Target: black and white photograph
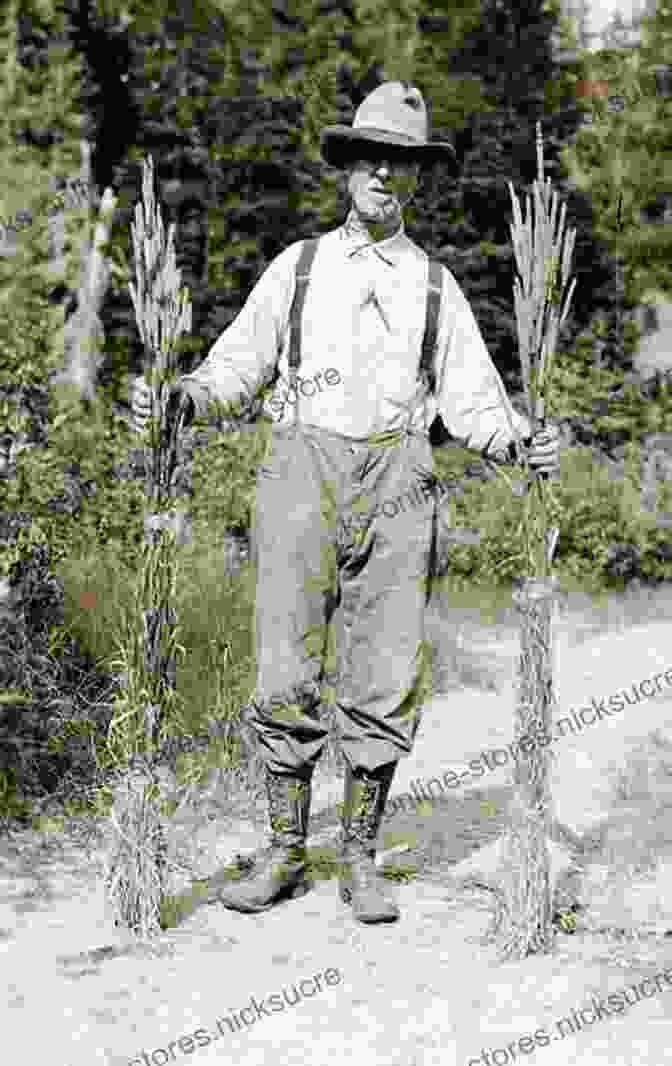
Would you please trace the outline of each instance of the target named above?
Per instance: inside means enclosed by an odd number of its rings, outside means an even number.
[[[0,10],[0,838],[0,1028],[11,1061],[59,1066],[278,1066],[567,1066],[662,1066],[672,1045],[672,11],[670,0],[233,0],[7,0]]]

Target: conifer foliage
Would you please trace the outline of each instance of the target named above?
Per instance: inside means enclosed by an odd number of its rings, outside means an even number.
[[[622,299],[629,308],[658,294],[672,292],[672,235],[669,225],[660,224],[670,204],[670,176],[672,165],[672,93],[665,91],[663,74],[671,54],[672,30],[672,7],[658,4],[656,15],[642,20],[642,47],[637,49],[609,49],[590,59],[589,67],[592,78],[607,82],[609,97],[591,100],[592,120],[563,152],[563,158],[578,187],[589,194],[594,206],[597,233],[622,264]]]

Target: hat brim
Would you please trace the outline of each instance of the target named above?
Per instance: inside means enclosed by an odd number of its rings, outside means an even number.
[[[453,173],[457,173],[458,166],[455,148],[449,142],[430,142],[425,145],[410,144],[389,133],[374,130],[360,131],[344,125],[335,125],[324,128],[320,136],[320,150],[322,157],[331,167],[342,168],[347,162],[352,160],[358,146],[366,146],[385,145],[395,149],[395,153],[426,166],[430,166],[439,163],[445,166]]]

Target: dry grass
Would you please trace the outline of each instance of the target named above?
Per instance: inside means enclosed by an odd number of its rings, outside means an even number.
[[[115,837],[115,846],[112,851],[105,875],[106,890],[115,910],[117,923],[126,926],[142,940],[150,939],[160,925],[161,907],[164,894],[164,874],[166,843],[158,807],[158,783],[149,766],[145,769],[126,770],[115,790],[115,800],[110,815]]]
[[[176,267],[173,224],[165,238],[160,208],[155,204],[153,160],[143,162],[143,201],[137,205],[132,230],[137,283],[129,285],[146,360],[145,378],[152,386],[152,413],[146,433],[151,447],[151,461],[147,484],[146,538],[137,585],[137,597],[124,619],[124,632],[118,661],[124,681],[115,699],[113,717],[108,730],[108,747],[122,769],[122,778],[115,788],[111,819],[115,834],[106,884],[119,921],[145,939],[159,932],[164,884],[165,846],[159,811],[160,785],[155,771],[160,745],[168,736],[170,720],[179,705],[176,689],[176,653],[187,654],[178,641],[177,617],[174,604],[176,591],[176,515],[168,509],[172,501],[180,423],[170,419],[168,407],[170,389],[177,375],[177,344],[183,332],[191,330],[191,307],[188,291],[181,286],[181,276]]]
[[[574,279],[567,290],[571,257],[576,233],[570,228],[565,242],[565,204],[557,220],[558,197],[544,178],[541,123],[537,123],[538,176],[533,185],[534,214],[528,193],[524,219],[517,196],[509,182],[514,221],[510,228],[519,277],[514,279],[514,297],[520,362],[528,417],[533,434],[543,427],[548,390],[558,334],[568,312],[575,283]],[[510,428],[524,462],[526,487],[523,515],[518,532],[524,543],[524,572],[513,596],[520,622],[519,690],[515,719],[515,738],[551,731],[551,710],[554,702],[551,620],[558,579],[550,572],[560,529],[548,525],[550,485],[531,469],[519,435],[509,413]],[[508,900],[508,923],[500,958],[521,959],[529,953],[549,952],[553,939],[549,844],[551,825],[551,811],[547,751],[536,749],[515,765],[515,792],[510,809],[509,831],[503,845],[503,893]],[[564,291],[564,305],[558,313]]]

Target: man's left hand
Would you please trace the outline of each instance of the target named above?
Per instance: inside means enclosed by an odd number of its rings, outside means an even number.
[[[559,459],[560,436],[559,429],[553,425],[548,425],[533,435],[528,451],[528,461],[531,468],[536,472],[552,476],[557,474],[560,468]]]

